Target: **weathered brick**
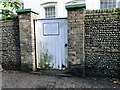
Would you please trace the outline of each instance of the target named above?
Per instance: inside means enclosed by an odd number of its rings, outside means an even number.
[[[2,35],[1,42],[2,40],[1,45],[2,48],[0,49],[2,50],[0,56],[1,56],[3,69],[12,69],[16,70],[20,69],[21,65],[20,56],[20,45],[19,30],[19,25],[18,18],[14,19],[8,20],[5,20],[0,22],[0,26],[2,33],[1,31]]]
[[[93,11],[87,11],[91,13],[86,13],[85,18],[85,65],[86,75],[91,75],[106,76],[119,77],[119,73],[120,69],[119,65],[120,65],[120,31],[119,24],[120,20],[117,19],[118,16],[119,18],[119,14],[116,12],[111,11],[106,13],[106,12],[102,10],[98,12],[100,13],[96,13]],[[106,9],[109,10],[111,9]]]
[[[31,71],[31,70],[35,71],[36,67],[35,64],[36,66],[35,61],[35,43],[34,39],[35,41],[34,33],[35,35],[34,29],[33,18],[34,20],[37,16],[35,13],[31,12],[27,12],[23,13],[19,13],[19,19],[20,35],[20,42],[21,58],[21,69],[24,71]]]
[[[71,65],[71,70],[72,70],[74,69],[72,68],[77,68],[76,66],[74,67],[74,65],[76,65],[80,66],[81,67],[77,67],[80,68],[82,67],[81,72],[80,70],[81,74],[82,75],[83,75],[84,69],[82,66],[83,59],[84,55],[83,57],[83,47],[84,39],[83,41],[84,36],[83,38],[84,34],[83,32],[84,30],[84,16],[83,14],[85,10],[84,8],[74,8],[76,9],[72,8],[67,9],[68,11],[68,52],[69,62],[70,62],[72,66]],[[74,73],[74,71],[71,71],[72,72]]]

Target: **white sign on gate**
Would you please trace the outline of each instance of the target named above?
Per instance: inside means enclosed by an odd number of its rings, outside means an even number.
[[[44,23],[43,26],[43,34],[46,35],[59,35],[59,31],[58,24],[60,23]]]

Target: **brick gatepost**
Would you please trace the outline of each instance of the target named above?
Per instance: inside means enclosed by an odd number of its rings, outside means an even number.
[[[84,4],[78,4],[74,5],[66,5],[66,8],[68,12],[68,54],[70,72],[71,74],[81,76],[82,74],[82,77],[85,73],[84,66],[84,55],[85,57],[84,52],[84,13],[86,5]]]
[[[18,10],[17,12],[19,17],[19,21],[20,37],[20,42],[21,58],[21,70],[24,71],[34,71],[36,70],[35,57],[35,36],[34,27],[34,23],[33,19],[37,18],[39,16],[38,13],[37,13],[30,9],[25,9],[21,10]]]

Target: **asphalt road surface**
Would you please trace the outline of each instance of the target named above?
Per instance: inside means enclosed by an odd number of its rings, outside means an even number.
[[[106,78],[102,78],[88,77],[77,77],[69,76],[71,77],[56,76],[40,75],[33,74],[17,71],[3,71],[2,76],[2,88],[119,88],[120,90],[120,84],[115,80]]]

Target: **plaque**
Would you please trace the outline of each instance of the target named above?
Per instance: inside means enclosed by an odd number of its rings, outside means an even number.
[[[59,24],[60,23],[44,23],[43,26],[43,33],[45,36],[48,35],[59,35],[59,26],[58,28]]]

